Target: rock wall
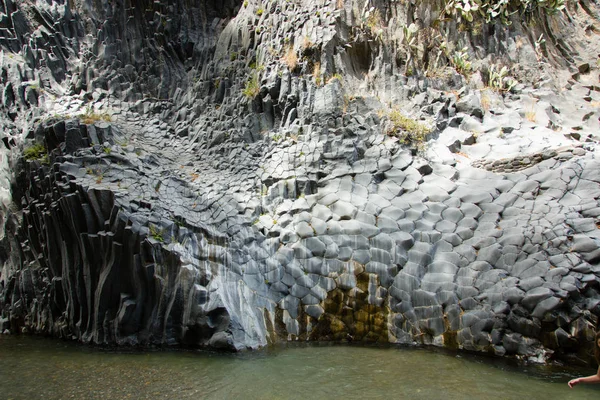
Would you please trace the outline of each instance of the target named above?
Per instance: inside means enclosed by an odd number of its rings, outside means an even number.
[[[430,344],[545,361],[554,356],[585,358],[600,315],[598,226],[600,187],[597,154],[597,71],[577,46],[598,46],[594,31],[583,36],[590,14],[595,25],[597,5],[585,2],[571,4],[565,13],[551,17],[541,14],[535,29],[515,21],[512,27],[482,24],[478,32],[450,21],[439,21],[441,5],[380,2],[168,2],[77,2],[15,3],[3,0],[0,36],[2,77],[3,178],[0,292],[0,330],[38,332],[92,343],[189,345],[231,349],[255,348],[280,340],[323,340]],[[394,122],[394,112],[401,112],[412,125],[432,127],[427,143],[407,142]],[[511,74],[522,81],[510,91],[493,86],[487,64],[512,64]],[[448,66],[455,51],[465,46],[480,71],[467,78]],[[540,65],[555,66],[542,73],[535,71]],[[551,30],[568,23],[568,31]],[[546,45],[537,38],[546,32]]]

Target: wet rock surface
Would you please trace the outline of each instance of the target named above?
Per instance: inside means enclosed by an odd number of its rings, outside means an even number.
[[[194,8],[179,2],[74,4],[73,11],[60,1],[26,6],[4,0],[0,34],[2,78],[2,230],[0,250],[0,330],[29,331],[94,343],[187,345],[227,349],[257,348],[279,340],[324,340],[430,344],[544,361],[555,355],[584,358],[598,321],[600,291],[598,116],[597,70],[578,69],[560,93],[549,85],[510,92],[467,86],[460,74],[443,83],[421,76],[404,76],[404,67],[389,61],[394,24],[381,27],[381,41],[357,19],[351,3],[344,7],[298,2],[205,3]],[[409,146],[390,131],[389,103],[433,128],[424,146]],[[30,12],[47,22],[39,27],[23,16]],[[20,154],[34,143],[44,146],[44,152]]]

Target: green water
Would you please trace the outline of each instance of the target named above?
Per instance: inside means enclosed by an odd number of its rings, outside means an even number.
[[[277,399],[573,399],[596,399],[600,397],[600,386],[580,386],[570,390],[566,384],[571,377],[595,372],[588,370],[515,364],[485,357],[443,352],[433,349],[383,348],[323,345],[313,346],[291,346],[239,354],[181,351],[119,352],[97,349],[49,339],[0,335],[0,399]]]

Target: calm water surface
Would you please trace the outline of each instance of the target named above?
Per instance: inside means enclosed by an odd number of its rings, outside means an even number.
[[[600,386],[580,386],[570,390],[565,383],[572,377],[595,372],[593,370],[511,364],[501,360],[463,354],[459,355],[430,349],[384,348],[324,345],[312,346],[290,346],[240,354],[225,354],[206,352],[163,351],[143,352],[118,352],[87,347],[48,339],[0,335],[0,399],[246,399],[545,399],[600,399]]]

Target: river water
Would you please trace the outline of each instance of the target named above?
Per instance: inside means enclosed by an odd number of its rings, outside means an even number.
[[[245,399],[493,399],[596,399],[600,397],[600,386],[580,386],[570,390],[566,383],[571,377],[594,373],[594,370],[519,364],[481,356],[452,353],[426,348],[383,347],[367,347],[336,345],[291,345],[238,354],[228,354],[199,351],[118,351],[94,348],[43,338],[0,335],[0,399]]]

